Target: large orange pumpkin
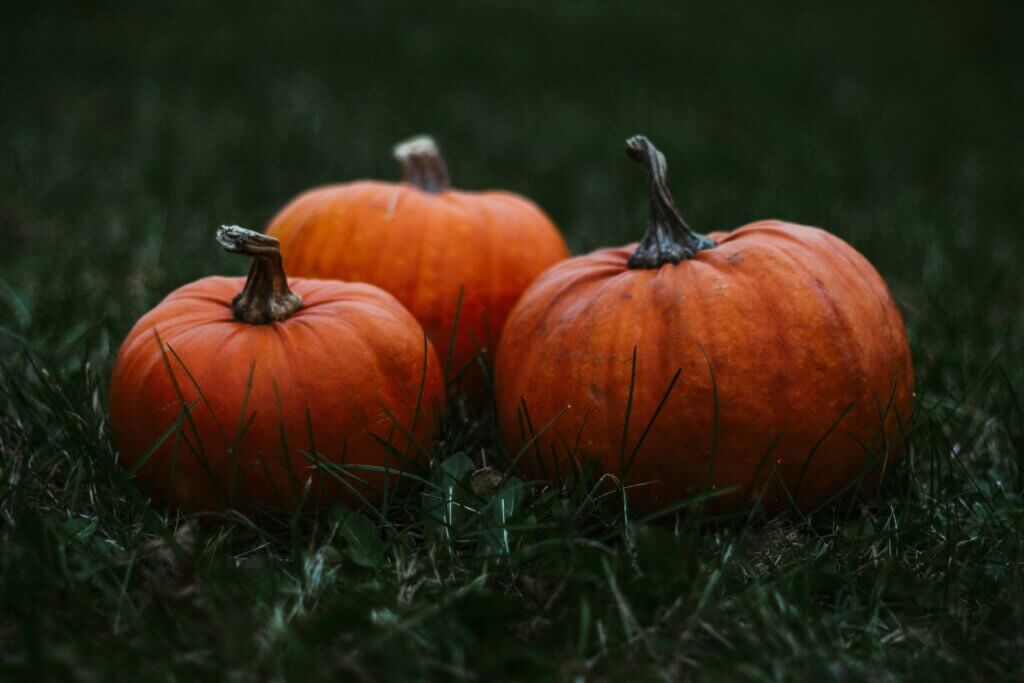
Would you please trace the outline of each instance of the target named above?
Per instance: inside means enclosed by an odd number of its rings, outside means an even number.
[[[727,233],[694,234],[682,220],[667,189],[665,159],[644,136],[628,140],[627,153],[645,167],[650,186],[650,218],[641,243],[602,250],[558,264],[536,280],[511,313],[496,356],[495,381],[501,432],[509,450],[537,476],[552,478],[570,471],[585,457],[599,459],[599,472],[626,478],[632,502],[651,507],[669,505],[701,493],[717,494],[709,507],[724,512],[759,502],[770,509],[796,501],[801,508],[814,507],[858,480],[873,485],[901,452],[899,438],[912,411],[913,371],[903,321],[882,278],[862,255],[840,239],[820,229],[773,220],[756,222]]]
[[[467,393],[479,397],[485,384],[474,359],[496,345],[506,318],[519,296],[538,274],[569,255],[566,244],[551,220],[531,200],[503,191],[468,192],[452,189],[443,159],[431,138],[418,138],[395,147],[395,156],[402,169],[403,183],[361,181],[312,189],[287,204],[270,223],[267,233],[281,239],[285,267],[294,275],[368,282],[394,294],[424,326],[452,380],[456,378]],[[458,310],[454,349],[449,348]]]
[[[407,470],[428,451],[444,396],[440,365],[419,324],[391,295],[371,285],[302,279],[286,280],[276,239],[236,227],[220,228],[217,239],[227,250],[254,258],[248,278],[209,277],[178,288],[137,322],[123,344],[114,366],[110,394],[110,422],[122,465],[137,471],[149,490],[168,503],[186,510],[241,508],[289,509],[301,500],[305,484],[313,478],[307,502],[337,497],[351,504],[376,499],[383,488],[397,482],[382,469]],[[325,461],[346,466],[341,468],[326,466]]]

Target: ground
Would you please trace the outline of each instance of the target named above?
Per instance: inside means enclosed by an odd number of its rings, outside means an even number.
[[[13,5],[2,10],[0,159],[0,671],[7,678],[236,678],[467,679],[872,679],[962,677],[991,680],[1024,676],[1024,328],[1023,135],[1024,53],[1019,48],[1024,12],[1006,3],[790,4],[486,3],[263,4],[153,3]],[[241,273],[243,266],[215,248],[212,229],[224,222],[260,228],[291,195],[325,181],[396,177],[388,151],[395,141],[429,131],[444,145],[455,185],[471,189],[503,186],[534,198],[559,223],[575,253],[637,239],[646,209],[641,180],[622,152],[625,137],[643,131],[666,152],[677,202],[695,228],[711,232],[770,217],[826,227],[859,248],[885,276],[906,318],[918,378],[917,411],[906,458],[880,493],[806,515],[791,511],[716,520],[685,511],[650,519],[626,518],[622,507],[594,501],[581,491],[508,490],[440,529],[415,490],[381,508],[254,521],[238,514],[203,523],[149,505],[115,462],[105,411],[112,358],[132,322],[174,287],[209,273]],[[451,414],[434,482],[502,458],[488,411],[473,419]],[[504,526],[496,526],[493,503],[517,495],[521,512]]]

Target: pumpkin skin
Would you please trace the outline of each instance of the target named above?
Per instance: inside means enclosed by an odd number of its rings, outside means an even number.
[[[267,234],[280,238],[285,266],[293,275],[367,282],[389,291],[419,319],[444,364],[451,353],[450,380],[459,375],[459,384],[467,395],[479,399],[487,385],[474,360],[482,349],[493,353],[509,311],[532,280],[548,267],[569,256],[567,245],[551,220],[529,199],[503,191],[467,192],[448,188],[448,177],[435,145],[428,139],[417,139],[396,148],[396,156],[403,166],[406,183],[363,181],[322,187],[305,192],[286,205],[269,224]],[[454,349],[449,348],[457,310],[458,318]]]
[[[122,465],[132,469],[182,415],[182,405],[195,405],[181,427],[170,434],[141,467],[139,474],[147,489],[167,503],[185,511],[239,508],[290,510],[299,502],[307,478],[314,479],[306,503],[337,499],[357,506],[363,497],[374,500],[382,486],[395,484],[380,472],[354,471],[361,483],[349,478],[358,495],[315,466],[298,451],[315,451],[329,461],[404,469],[395,452],[421,458],[429,450],[435,430],[434,411],[443,409],[443,383],[438,360],[415,319],[389,294],[366,284],[294,279],[287,283],[305,304],[284,321],[254,325],[232,318],[232,299],[246,284],[246,278],[208,277],[178,288],[138,321],[123,343],[114,366],[110,394],[110,422]],[[391,457],[378,439],[393,445]],[[415,425],[411,447],[406,434]]]
[[[582,457],[599,458],[598,471],[619,476],[632,457],[626,476],[631,503],[650,508],[666,506],[712,489],[709,510],[725,513],[757,503],[768,509],[790,505],[790,495],[803,510],[816,507],[871,468],[866,482],[872,487],[903,451],[897,440],[907,425],[913,406],[913,368],[903,321],[882,278],[864,257],[841,239],[815,228],[770,219],[709,236],[717,245],[653,268],[629,268],[630,259],[642,244],[602,250],[558,264],[536,280],[511,313],[496,357],[495,380],[500,429],[509,453],[516,456],[534,433],[566,410],[521,458],[533,475],[549,478],[572,471]],[[679,370],[680,374],[638,450],[634,451]],[[625,440],[631,377],[635,380]]]

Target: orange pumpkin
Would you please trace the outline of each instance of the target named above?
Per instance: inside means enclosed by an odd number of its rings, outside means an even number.
[[[525,288],[545,269],[569,255],[566,244],[553,223],[534,203],[520,196],[503,191],[468,192],[452,189],[443,159],[431,138],[418,138],[395,147],[395,156],[402,169],[403,183],[361,181],[312,189],[287,204],[270,223],[267,233],[280,239],[286,268],[295,275],[367,282],[389,291],[405,305],[422,324],[446,366],[450,380],[458,378],[466,393],[479,397],[485,385],[475,359],[497,343],[507,315]],[[458,313],[454,348],[449,348]]]
[[[138,472],[148,489],[166,502],[185,510],[221,509],[225,507],[291,509],[306,494],[308,502],[337,497],[351,504],[377,497],[383,488],[396,482],[383,469],[405,470],[428,449],[436,426],[435,413],[443,409],[443,383],[439,363],[419,324],[389,293],[365,284],[285,278],[277,239],[235,227],[223,227],[216,236],[224,249],[254,258],[248,278],[208,277],[178,288],[136,323],[119,351],[110,385],[110,421],[121,464]],[[303,488],[312,477],[311,491],[303,495]],[[346,465],[335,469],[324,462]]]
[[[787,505],[792,498],[802,509],[817,506],[852,482],[875,483],[901,452],[899,438],[913,408],[913,371],[903,321],[883,280],[867,260],[842,240],[820,229],[774,220],[756,222],[727,233],[694,234],[682,219],[667,189],[665,159],[644,136],[628,140],[627,153],[645,167],[650,186],[650,218],[641,243],[602,250],[558,264],[536,280],[511,313],[496,357],[495,386],[501,432],[511,455],[519,454],[535,476],[553,478],[571,471],[584,456],[599,459],[599,472],[626,478],[632,502],[652,508],[677,503],[698,493],[714,493],[710,509],[726,512],[759,502],[769,508]]]

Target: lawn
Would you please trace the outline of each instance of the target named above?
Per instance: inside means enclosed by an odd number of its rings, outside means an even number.
[[[1024,675],[1024,206],[1024,50],[1024,9],[1009,3],[811,4],[671,3],[365,3],[261,3],[139,3],[24,4],[5,8],[0,23],[0,378],[0,673],[8,679],[455,679],[643,680],[712,679],[1018,679]],[[433,133],[445,151],[454,184],[467,189],[507,188],[531,197],[552,216],[577,254],[638,239],[647,212],[642,179],[622,151],[626,136],[645,132],[666,152],[676,201],[696,230],[726,230],[768,216],[825,227],[857,247],[887,279],[906,319],[917,375],[916,411],[905,458],[880,492],[806,515],[791,511],[715,519],[689,510],[645,518],[576,488],[524,487],[511,520],[496,522],[495,497],[440,524],[425,511],[431,494],[410,490],[383,506],[255,520],[236,513],[198,520],[150,506],[116,462],[105,408],[109,374],[118,345],[134,321],[175,287],[210,273],[244,273],[244,264],[218,250],[212,235],[222,222],[260,228],[296,192],[331,180],[397,177],[389,150],[396,141],[421,132]],[[436,482],[508,460],[498,444],[490,408],[450,413],[432,476]]]

